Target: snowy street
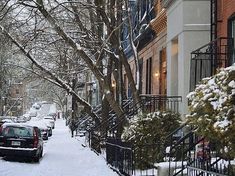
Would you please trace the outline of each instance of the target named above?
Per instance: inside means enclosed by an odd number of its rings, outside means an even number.
[[[2,158],[0,160],[0,176],[117,176],[118,174],[113,171],[106,165],[106,161],[100,156],[98,156],[87,147],[82,147],[82,141],[77,138],[71,138],[71,135],[67,126],[65,126],[65,121],[59,118],[56,122],[56,127],[53,131],[53,135],[44,144],[44,151],[43,156],[39,163],[28,162],[16,161],[7,161]]]

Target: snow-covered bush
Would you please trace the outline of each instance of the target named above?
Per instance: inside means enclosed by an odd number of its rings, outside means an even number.
[[[163,146],[165,141],[164,140],[167,134],[168,134],[178,127],[179,127],[180,123],[180,115],[175,113],[167,111],[169,112],[156,112],[148,114],[139,115],[134,118],[130,120],[128,127],[125,127],[122,137],[123,140],[130,142],[134,145],[135,150],[135,154],[136,166],[141,169],[148,167],[148,164],[151,163],[162,161],[163,159],[162,151],[164,151]]]
[[[227,68],[221,69],[219,73],[209,78],[206,78],[202,80],[201,84],[197,85],[195,91],[189,93],[188,97],[190,104],[190,114],[188,115],[188,119],[189,123],[197,127],[198,133],[208,138],[212,141],[217,141],[221,146],[221,148],[225,148],[229,150],[228,152],[231,156],[235,156],[235,106],[234,102],[235,94],[235,65]]]

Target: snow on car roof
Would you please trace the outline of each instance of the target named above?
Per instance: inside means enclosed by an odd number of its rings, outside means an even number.
[[[31,126],[35,126],[41,129],[47,129],[47,125],[41,120],[37,120],[39,121],[30,121],[26,122],[27,124]]]
[[[5,127],[3,128],[10,126],[23,127],[33,127],[25,123],[7,123],[7,122],[3,124],[2,127]]]

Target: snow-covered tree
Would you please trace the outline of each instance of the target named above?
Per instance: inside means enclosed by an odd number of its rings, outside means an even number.
[[[121,105],[123,93],[122,68],[125,71],[131,91],[133,96],[134,102],[139,102],[139,74],[138,59],[136,43],[133,41],[138,34],[138,28],[132,29],[134,16],[131,16],[129,2],[134,2],[127,0],[84,0],[80,1],[64,0],[17,0],[3,0],[4,4],[2,9],[6,9],[7,14],[10,10],[14,15],[13,24],[10,30],[5,30],[1,25],[1,31],[9,37],[12,41],[32,63],[32,67],[37,74],[63,88],[79,102],[93,118],[99,121],[90,104],[77,94],[68,80],[65,75],[76,75],[76,72],[68,72],[69,69],[76,70],[81,64],[86,68],[95,76],[99,84],[100,92],[104,105],[103,118],[108,118],[108,106],[112,107],[118,117],[123,117],[123,110]],[[132,52],[134,55],[136,66],[136,75],[133,75],[122,45],[123,40],[122,30],[125,24],[129,29],[125,39],[130,41]],[[115,78],[118,92],[116,97],[112,90],[111,80],[112,76]],[[72,68],[62,64],[66,62],[72,64]],[[122,119],[118,119],[118,124],[122,125]],[[63,62],[60,62],[61,56],[63,56]],[[146,14],[141,21],[145,20]],[[58,47],[63,49],[58,51]]]
[[[227,154],[234,157],[235,155],[235,65],[226,68],[220,69],[220,71],[215,75],[211,77],[203,79],[193,92],[189,93],[188,97],[190,102],[190,113],[188,116],[188,122],[197,128],[197,132],[201,135],[206,137],[212,141],[217,141],[217,144],[220,144],[221,148],[228,152]]]

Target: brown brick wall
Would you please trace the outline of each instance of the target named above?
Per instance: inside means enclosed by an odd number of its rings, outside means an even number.
[[[23,88],[23,84],[12,84],[10,88],[10,96],[13,98],[23,97],[24,92]]]
[[[166,27],[166,12],[162,9],[161,4],[161,0],[156,0],[155,3],[155,10],[157,15],[155,19],[151,21],[150,25],[153,30],[157,33],[157,37],[145,47],[140,51],[138,53],[139,59],[143,59],[142,82],[142,93],[145,94],[146,90],[146,64],[148,59],[152,57],[152,82],[151,93],[154,94],[159,94],[159,76],[156,76],[155,73],[159,73],[159,69],[160,51],[164,48],[166,48],[166,32],[167,34]],[[129,61],[130,66],[132,70],[132,74],[136,72],[133,58],[130,58]],[[126,80],[126,76],[124,76],[125,78],[125,87],[127,88],[128,81]]]
[[[166,29],[165,29],[150,43],[144,48],[140,51],[138,53],[139,59],[143,59],[143,70],[142,75],[143,73],[142,86],[142,91],[144,95],[146,91],[145,79],[146,73],[146,65],[147,59],[152,58],[152,89],[151,87],[152,94],[159,94],[159,77],[155,76],[155,72],[159,72],[159,59],[160,51],[164,48],[166,47]],[[134,74],[135,70],[133,58],[130,58],[129,62],[133,72]]]
[[[227,37],[227,24],[229,17],[235,13],[235,0],[218,0],[218,37]]]

